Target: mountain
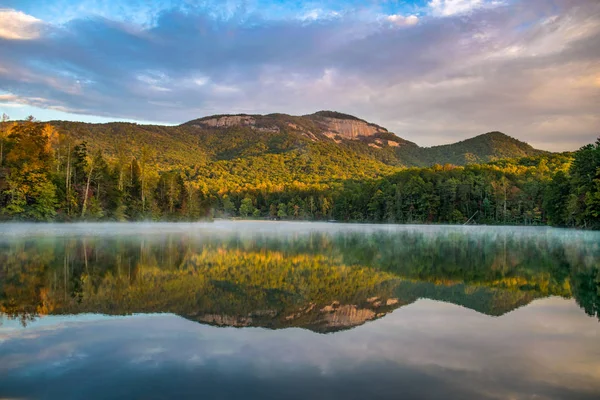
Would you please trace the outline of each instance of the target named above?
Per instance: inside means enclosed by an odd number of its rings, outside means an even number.
[[[593,177],[597,169],[592,161],[598,146],[588,146],[575,153],[546,153],[498,132],[492,132],[454,144],[423,148],[394,134],[385,128],[353,116],[329,111],[301,116],[280,114],[258,115],[218,115],[193,120],[177,126],[140,125],[129,123],[92,124],[60,121],[40,123],[33,120],[0,124],[0,219],[53,220],[106,220],[187,219],[225,217],[354,221],[400,223],[550,224],[588,227],[600,226],[594,199],[596,188]]]
[[[110,156],[118,152],[117,148],[130,147],[134,153],[144,146],[154,149],[153,161],[164,166],[201,164],[209,160],[216,161],[284,153],[307,154],[313,153],[326,154],[330,161],[352,169],[345,161],[349,157],[370,165],[365,167],[368,175],[384,165],[409,167],[448,163],[458,165],[486,162],[502,158],[526,157],[545,153],[500,132],[491,132],[458,143],[427,148],[419,146],[396,135],[385,128],[353,116],[331,111],[320,111],[313,114],[301,116],[282,114],[254,115],[243,114],[231,115],[215,115],[189,121],[178,126],[141,125],[128,123],[89,124],[85,123],[57,121],[50,122],[61,132],[79,141],[85,140],[92,150],[101,150]]]
[[[498,159],[527,157],[545,154],[547,152],[535,149],[530,145],[504,134],[500,132],[490,132],[453,144],[436,146],[428,148],[415,148],[407,147],[399,149],[399,158],[417,166],[429,166],[433,164],[448,164],[461,165],[490,162]]]

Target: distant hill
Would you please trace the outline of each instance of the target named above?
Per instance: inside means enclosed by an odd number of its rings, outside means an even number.
[[[500,132],[491,132],[457,143],[426,148],[421,147],[390,132],[385,128],[354,116],[331,111],[320,111],[313,114],[301,116],[282,114],[254,115],[243,114],[231,115],[215,115],[189,121],[178,126],[141,125],[129,123],[92,124],[75,122],[55,121],[51,122],[60,132],[80,141],[85,140],[92,150],[101,150],[109,156],[114,156],[120,148],[130,148],[134,153],[144,146],[153,149],[153,163],[167,167],[200,164],[212,161],[259,157],[269,154],[292,154],[294,158],[298,156],[309,157],[313,153],[318,153],[324,160],[352,172],[357,168],[370,176],[383,166],[429,166],[435,164],[449,164],[462,165],[492,161],[497,159],[532,156],[545,153]]]
[[[535,149],[530,145],[500,132],[490,132],[453,144],[436,146],[427,148],[415,147],[406,147],[399,149],[398,155],[399,159],[404,160],[409,164],[413,164],[417,166],[429,166],[433,164],[444,164],[465,165],[475,163],[483,163],[506,158],[516,158],[534,156],[543,154],[548,152]]]

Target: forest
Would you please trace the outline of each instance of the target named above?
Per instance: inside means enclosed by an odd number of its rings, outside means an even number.
[[[409,167],[381,162],[383,152],[364,146],[367,150],[353,151],[352,146],[296,141],[290,136],[276,136],[278,151],[263,151],[259,142],[256,148],[245,148],[243,156],[237,153],[228,157],[202,158],[202,154],[189,154],[189,164],[160,162],[160,146],[126,145],[115,138],[113,147],[104,149],[94,146],[50,124],[38,122],[31,118],[24,122],[3,122],[0,126],[0,220],[35,221],[83,221],[196,220],[218,218],[317,220],[394,223],[544,225],[590,229],[600,229],[600,139],[572,153],[541,153],[519,158],[501,158],[485,163],[461,165],[435,164],[428,167]],[[212,145],[223,154],[239,149],[222,141]],[[247,143],[252,141],[243,130],[236,133],[236,140]]]

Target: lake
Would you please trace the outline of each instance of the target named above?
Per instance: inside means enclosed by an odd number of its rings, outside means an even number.
[[[357,225],[318,223],[219,221],[213,223],[67,224],[0,224],[0,398],[57,399],[167,399],[171,398],[324,399],[386,399],[409,398],[438,399],[600,399],[600,232],[518,227]]]

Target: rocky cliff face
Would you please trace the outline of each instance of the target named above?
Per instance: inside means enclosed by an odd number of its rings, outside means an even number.
[[[281,131],[280,127],[274,124],[263,126],[257,126],[257,117],[246,115],[228,115],[226,116],[221,116],[208,118],[197,121],[193,126],[200,128],[229,128],[237,126],[248,127],[261,132],[266,132],[277,133]]]
[[[327,330],[339,328],[346,328],[361,325],[367,321],[375,319],[377,313],[371,309],[365,308],[359,308],[354,305],[343,305],[330,312],[324,312],[322,315],[322,321],[323,327],[327,329]]]
[[[396,298],[387,298],[373,297],[356,304],[342,304],[337,301],[320,307],[314,303],[310,303],[290,314],[281,313],[275,310],[259,310],[251,312],[246,315],[231,315],[210,313],[191,315],[186,315],[186,318],[211,325],[223,327],[264,327],[275,329],[294,327],[302,327],[317,332],[328,332],[349,329],[382,317],[400,306],[405,305]]]
[[[199,120],[197,124],[205,127],[216,128],[230,127],[237,126],[255,126],[256,122],[256,118],[252,116],[230,115],[222,116]]]
[[[379,133],[388,133],[386,129],[358,120],[354,120],[331,118],[326,117],[322,120],[325,130],[323,134],[328,137],[332,138],[339,136],[345,139],[355,140],[361,137],[368,137],[373,136]]]
[[[200,316],[196,317],[196,320],[200,322],[218,326],[245,327],[251,326],[254,320],[250,317],[240,316],[234,316],[214,314],[205,314]]]
[[[223,129],[235,127],[246,127],[257,131],[275,133],[283,131],[289,131],[299,133],[313,140],[318,140],[328,138],[338,142],[342,140],[367,140],[372,147],[381,148],[387,146],[397,146],[404,141],[400,138],[396,141],[394,136],[384,128],[349,115],[326,111],[322,111],[314,114],[297,117],[282,114],[258,115],[223,115],[208,117],[188,122],[187,124],[197,128],[212,129]],[[379,138],[380,135],[387,135],[386,139]]]

